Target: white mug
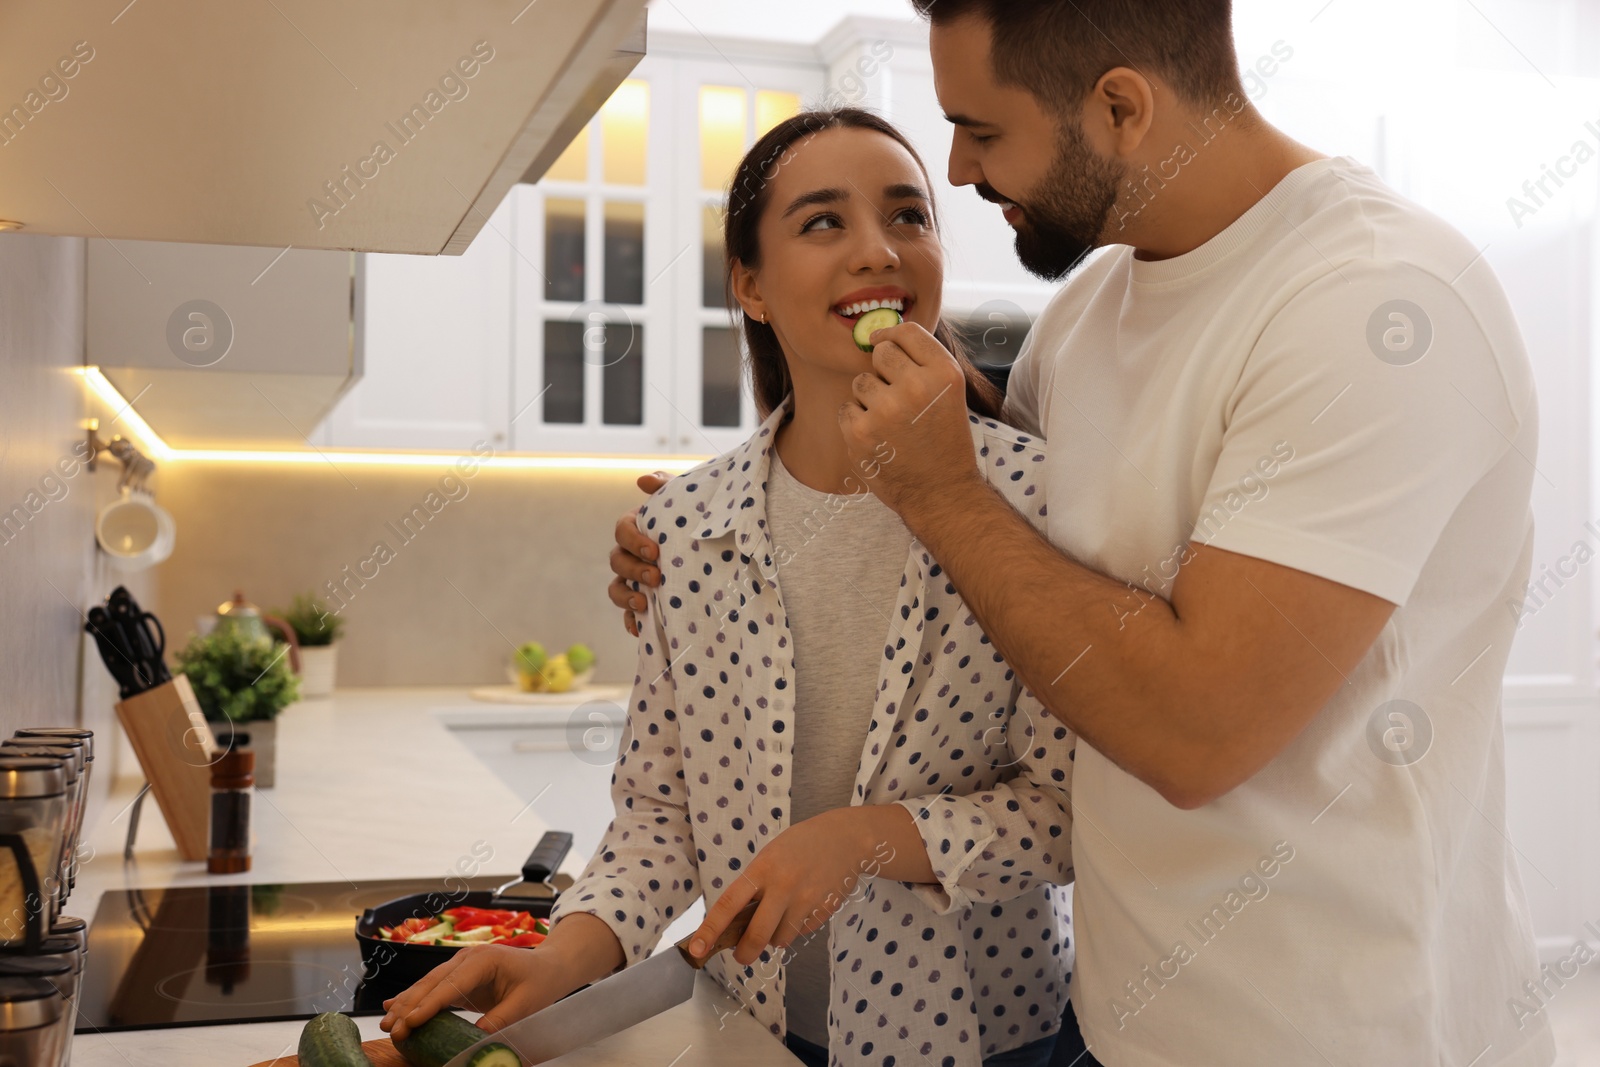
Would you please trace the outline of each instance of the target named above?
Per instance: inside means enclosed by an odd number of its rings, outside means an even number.
[[[96,541],[111,558],[114,566],[125,572],[141,571],[164,561],[172,555],[175,545],[175,524],[170,514],[158,506],[147,493],[124,489],[119,499],[101,510],[96,521]]]

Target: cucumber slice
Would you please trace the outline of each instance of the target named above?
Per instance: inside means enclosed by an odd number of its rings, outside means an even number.
[[[520,1059],[507,1045],[496,1043],[485,1046],[477,1051],[467,1062],[466,1067],[522,1067]]]
[[[392,1041],[396,1048],[412,1067],[442,1067],[463,1051],[487,1036],[484,1031],[450,1012],[441,1011],[405,1038]],[[478,1050],[467,1062],[468,1067],[522,1067],[520,1060],[508,1046],[494,1042]]]
[[[439,939],[454,936],[454,926],[453,922],[446,920],[418,932],[409,937],[407,941],[424,943],[435,942]]]
[[[880,308],[866,312],[857,319],[853,331],[853,337],[858,348],[865,352],[873,351],[874,346],[869,339],[874,331],[899,325],[903,320],[899,312],[889,308]]]
[[[299,1039],[298,1056],[301,1067],[372,1067],[371,1061],[361,1049],[361,1038],[356,1024],[347,1016],[333,1011],[316,1016],[306,1024]]]

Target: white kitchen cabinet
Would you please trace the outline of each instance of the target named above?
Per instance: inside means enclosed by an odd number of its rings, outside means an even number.
[[[657,39],[649,56],[543,180],[520,190],[517,202],[516,318],[513,444],[519,451],[716,454],[737,445],[757,423],[721,286],[721,212],[734,165],[757,136],[822,92],[821,65],[736,48]]]
[[[508,198],[493,214],[467,251],[457,258],[368,253],[359,257],[355,322],[365,356],[364,376],[335,406],[315,443],[331,447],[466,451],[482,440],[499,449],[508,448],[512,318],[512,198]]]
[[[514,344],[510,386],[513,447],[522,452],[655,454],[669,450],[673,416],[668,393],[672,374],[669,291],[653,282],[670,264],[673,231],[671,183],[663,180],[670,148],[671,66],[647,57],[537,185],[521,185],[515,193]]]
[[[727,187],[738,159],[771,125],[807,106],[856,104],[877,110],[905,129],[928,163],[949,250],[946,315],[973,325],[971,337],[991,339],[990,362],[1006,362],[1052,291],[1016,265],[1009,230],[991,206],[944,180],[950,133],[933,94],[925,27],[912,21],[850,18],[816,45],[709,38],[697,34],[653,33],[648,55],[538,184],[519,185],[461,259],[366,256],[358,292],[358,328],[364,329],[365,380],[353,388],[312,439],[318,446],[457,450],[485,440],[498,449],[547,454],[713,455],[736,447],[758,424],[738,337],[723,297],[721,228]]]
[[[680,257],[661,284],[669,287],[678,313],[673,323],[673,347],[676,355],[673,385],[674,451],[713,455],[736,448],[760,424],[743,364],[742,346],[725,297],[722,230],[728,192],[737,163],[763,133],[821,97],[826,79],[817,63],[800,63],[781,52],[730,59],[714,55],[681,54],[675,63],[676,115],[675,145],[683,146],[671,157],[679,229],[673,247]]]

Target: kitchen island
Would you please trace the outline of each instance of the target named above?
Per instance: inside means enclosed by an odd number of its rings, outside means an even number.
[[[209,875],[203,863],[183,863],[153,801],[147,799],[132,860],[122,859],[130,806],[142,782],[135,776],[114,782],[108,802],[88,814],[84,840],[88,850],[66,910],[92,921],[103,892],[136,888],[415,880],[419,890],[433,888],[486,854],[477,873],[511,879],[545,830],[561,827],[562,797],[549,792],[528,804],[486,769],[434,713],[439,708],[459,708],[471,702],[463,689],[344,690],[329,700],[303,702],[286,710],[279,720],[276,787],[256,792],[253,870],[242,874]],[[704,976],[693,1001],[597,1045],[561,1057],[562,1067],[676,1060],[677,1067],[730,1062],[788,1067],[798,1060]],[[294,1050],[303,1021],[286,1021],[78,1034],[74,1042],[75,1067],[185,1067],[189,1064],[246,1066]],[[376,1015],[356,1019],[365,1040],[382,1036]],[[573,852],[560,869],[576,876],[588,858]]]

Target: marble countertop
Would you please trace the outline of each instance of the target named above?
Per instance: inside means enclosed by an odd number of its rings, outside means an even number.
[[[100,810],[90,810],[83,839],[89,850],[66,911],[92,920],[102,892],[139,886],[358,881],[399,878],[439,882],[486,845],[493,850],[479,873],[513,875],[552,821],[546,814],[560,799],[547,796],[530,804],[521,800],[454,737],[442,720],[474,708],[466,688],[341,690],[333,699],[305,702],[287,709],[279,719],[276,786],[256,793],[252,871],[233,875],[209,875],[202,863],[183,863],[152,798],[144,806],[133,858],[123,861],[130,806],[141,783],[138,779],[118,780]],[[292,1050],[303,1023],[284,1022],[77,1035],[73,1046],[75,1067],[175,1067],[235,1063],[240,1067]],[[701,1017],[711,1008],[686,1005],[602,1044],[561,1058],[563,1064],[629,1063],[628,1048],[650,1048],[653,1055],[678,1038],[701,1049],[737,1044],[741,1063],[787,1065],[798,1062],[749,1015],[717,1010],[709,1027]],[[364,1038],[381,1037],[376,1018],[357,1019]],[[588,857],[570,854],[560,869],[578,875]],[[717,999],[718,989],[701,989],[695,1003]],[[495,709],[507,722],[516,718],[510,709]],[[381,832],[383,827],[405,828],[403,834]],[[697,1061],[691,1050],[678,1067]]]

